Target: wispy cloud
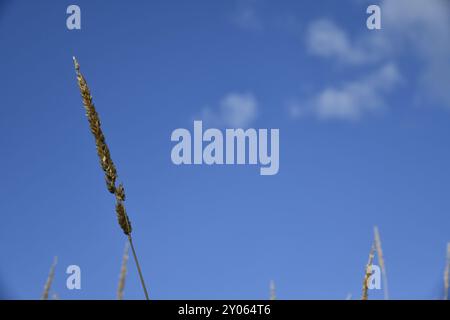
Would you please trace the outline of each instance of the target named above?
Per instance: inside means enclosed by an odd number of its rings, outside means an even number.
[[[419,80],[418,85],[426,88],[426,96],[450,109],[450,92],[449,88],[450,82],[450,1],[442,0],[427,1],[426,3],[420,0],[398,0],[396,1],[384,1],[382,7],[382,12],[387,31],[386,37],[388,37],[391,45],[401,48],[399,54],[416,56],[418,62]]]
[[[320,19],[310,24],[306,35],[307,41],[307,46],[310,53],[319,56],[329,58],[336,58],[343,63],[358,64],[365,63],[375,58],[372,53],[366,48],[368,43],[361,41],[357,43],[351,41],[349,35],[332,21],[328,19]]]
[[[288,104],[290,115],[294,118],[309,116],[315,116],[320,119],[329,119],[348,120],[352,121],[359,120],[364,114],[377,112],[386,106],[384,95],[396,87],[401,82],[401,77],[395,64],[387,64],[374,73],[357,80],[347,82],[337,87],[330,86],[325,88],[316,95],[305,102],[293,101]]]
[[[214,108],[208,107],[203,109],[202,118],[208,126],[226,126],[232,128],[243,128],[247,127],[256,119],[258,112],[258,104],[256,99],[252,93],[229,93],[220,100],[218,107]]]
[[[333,61],[352,68],[358,66],[361,72],[375,68],[381,68],[370,76],[364,76],[350,82],[344,77],[336,85],[323,89],[307,102],[290,104],[290,114],[295,117],[313,112],[321,118],[359,119],[364,112],[375,109],[375,105],[386,105],[385,95],[391,90],[387,90],[399,83],[400,71],[392,65],[387,69],[386,64],[393,63],[398,65],[403,58],[413,59],[415,64],[411,71],[416,73],[416,80],[412,79],[413,92],[419,100],[429,99],[445,107],[450,108],[450,48],[450,2],[443,0],[436,0],[424,2],[420,0],[404,0],[388,1],[381,2],[382,22],[382,31],[363,31],[351,38],[347,32],[329,19],[319,19],[311,23],[306,34],[306,45],[309,52],[319,57]],[[388,86],[380,86],[381,81],[387,81]],[[373,102],[362,103],[368,100]],[[304,104],[309,106],[306,110]]]

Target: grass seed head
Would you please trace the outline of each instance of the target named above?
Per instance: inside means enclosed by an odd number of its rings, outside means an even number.
[[[363,285],[363,289],[362,300],[368,300],[368,281],[370,277],[372,274],[372,268],[374,256],[375,249],[373,244],[372,246],[369,255],[368,263],[367,264],[365,269],[365,273]]]
[[[48,275],[44,288],[41,299],[44,300],[48,300],[51,287],[55,274],[55,270],[57,262],[57,257],[55,256]]]

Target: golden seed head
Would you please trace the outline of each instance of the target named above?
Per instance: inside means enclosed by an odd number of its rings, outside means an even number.
[[[363,286],[363,291],[362,300],[368,300],[368,281],[372,273],[372,268],[375,250],[374,245],[372,245],[369,255],[369,259],[367,264],[366,266],[364,279]]]
[[[148,294],[142,274],[137,258],[132,242],[131,231],[132,233],[131,223],[125,209],[123,202],[125,199],[125,193],[122,183],[116,188],[117,172],[113,162],[101,128],[101,124],[100,119],[96,111],[89,88],[85,79],[81,73],[79,65],[75,57],[73,57],[79,88],[91,131],[95,139],[96,148],[102,170],[104,171],[106,183],[108,191],[115,195],[116,199],[116,212],[119,224],[123,231],[128,237],[128,238],[138,270],[142,286],[147,300],[149,299]]]
[[[105,174],[106,183],[108,189],[111,193],[115,193],[115,184],[117,177],[117,172],[111,157],[109,149],[106,143],[104,135],[101,128],[101,122],[92,100],[92,97],[86,81],[83,75],[81,74],[79,65],[76,59],[74,57],[74,63],[77,75],[77,79],[81,94],[83,103],[88,120],[91,132],[93,135],[95,140],[97,152],[100,162],[101,167]]]
[[[125,196],[126,198],[124,188],[122,183],[120,183],[115,192],[117,199],[121,201],[125,201]]]
[[[130,235],[132,230],[131,225],[131,223],[129,219],[122,201],[118,200],[116,204],[116,210],[118,221],[119,224],[123,231],[126,235]]]
[[[90,130],[94,137],[96,146],[97,154],[99,158],[100,165],[105,175],[105,180],[107,188],[110,193],[115,194],[117,200],[116,209],[119,224],[126,235],[131,235],[131,225],[124,206],[123,202],[125,199],[125,193],[122,183],[116,189],[117,172],[113,161],[112,160],[106,140],[101,128],[101,122],[98,114],[96,111],[89,88],[85,79],[80,71],[80,67],[75,57],[73,57],[77,78],[83,103],[89,123]]]

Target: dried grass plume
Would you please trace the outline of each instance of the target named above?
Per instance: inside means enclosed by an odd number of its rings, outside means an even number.
[[[125,198],[125,191],[122,184],[116,185],[117,175],[117,171],[111,157],[108,145],[107,145],[105,137],[102,131],[100,119],[94,105],[90,90],[84,77],[80,71],[80,67],[75,57],[73,57],[77,80],[86,114],[92,135],[94,136],[96,148],[102,170],[104,171],[106,184],[108,191],[114,195],[116,199],[116,206],[115,206],[118,222],[123,232],[127,235],[139,275],[146,299],[148,300],[148,294],[134,247],[131,234],[132,230],[131,223],[126,211],[124,204]]]
[[[450,243],[447,243],[447,244],[446,265],[444,273],[444,300],[448,300],[449,286],[449,282],[450,264]]]
[[[126,242],[122,260],[122,263],[120,272],[118,288],[117,293],[117,299],[119,300],[123,300],[124,293],[125,283],[127,272],[127,264],[129,256],[128,255],[129,248],[129,244],[130,243]]]
[[[57,257],[55,256],[48,275],[44,288],[41,299],[44,300],[48,300],[51,287],[52,283],[54,279],[55,274],[55,270],[57,262]]]
[[[375,250],[374,245],[372,245],[369,255],[368,263],[367,264],[365,270],[365,274],[363,284],[363,289],[362,300],[368,300],[368,281],[372,273],[372,268]]]
[[[375,246],[378,258],[378,262],[379,262],[382,274],[383,279],[384,295],[384,299],[387,300],[389,299],[388,290],[387,277],[385,263],[381,244],[381,240],[378,228],[376,225],[374,228],[374,238]]]
[[[276,292],[275,283],[272,279],[270,282],[270,300],[276,300]]]

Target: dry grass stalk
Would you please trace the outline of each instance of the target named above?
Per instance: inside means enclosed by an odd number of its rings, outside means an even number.
[[[387,300],[389,299],[388,292],[387,277],[385,264],[383,254],[381,243],[381,240],[378,228],[376,225],[374,228],[374,236],[375,246],[378,258],[378,261],[380,265],[383,279],[384,293],[384,299]]]
[[[124,290],[127,271],[127,264],[129,256],[128,257],[129,246],[128,241],[125,245],[125,247],[123,255],[121,268],[117,293],[117,299],[119,300],[123,300]]]
[[[57,262],[57,257],[54,257],[54,260],[51,266],[48,277],[45,284],[41,299],[44,300],[48,300],[51,287],[54,278],[55,272],[55,270]]]
[[[444,275],[444,300],[448,300],[449,286],[449,282],[450,264],[450,243],[448,243],[447,246],[446,265]]]
[[[275,283],[272,279],[270,282],[270,300],[276,300],[276,292]]]
[[[134,247],[131,235],[132,229],[131,224],[124,205],[125,197],[125,192],[122,184],[116,186],[117,172],[113,162],[103,133],[101,129],[101,124],[100,119],[96,111],[88,85],[83,75],[81,74],[79,65],[75,57],[73,57],[78,83],[91,132],[94,135],[97,152],[100,162],[101,167],[105,174],[105,179],[108,191],[114,195],[116,199],[116,212],[119,224],[125,234],[128,238],[132,251],[146,299],[148,300],[148,294]]]
[[[372,268],[375,250],[374,245],[372,245],[369,255],[369,257],[368,262],[366,266],[364,280],[363,285],[363,289],[362,300],[368,300],[368,281],[372,273]]]

